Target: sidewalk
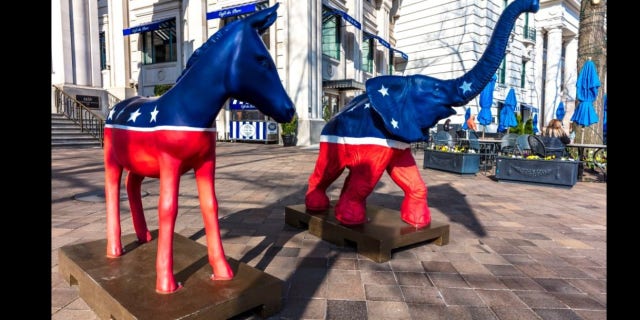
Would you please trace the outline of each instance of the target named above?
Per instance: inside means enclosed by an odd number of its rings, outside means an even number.
[[[285,281],[281,312],[269,319],[591,319],[606,319],[607,293],[606,182],[579,182],[571,189],[514,183],[497,182],[489,175],[464,176],[427,169],[420,169],[428,188],[428,198],[433,220],[450,224],[450,243],[444,246],[427,243],[396,250],[389,262],[377,263],[357,254],[355,247],[338,247],[315,237],[306,230],[290,227],[284,223],[284,206],[303,204],[308,178],[314,167],[318,152],[316,148],[285,147],[274,145],[223,142],[217,145],[216,188],[223,241],[226,255],[279,278]],[[77,286],[71,286],[58,274],[58,247],[106,238],[105,204],[99,196],[104,188],[102,148],[52,149],[52,279],[52,319],[99,319],[79,296]],[[175,232],[205,245],[203,226],[193,173],[189,172],[182,177]],[[367,202],[399,211],[403,194],[386,173]],[[143,183],[143,204],[150,230],[157,229],[158,180],[147,178]],[[127,203],[122,202],[122,234],[134,233]],[[346,172],[330,188],[330,200],[337,200]],[[256,314],[246,313],[232,319],[260,319]],[[414,155],[420,168],[424,156],[418,152]]]

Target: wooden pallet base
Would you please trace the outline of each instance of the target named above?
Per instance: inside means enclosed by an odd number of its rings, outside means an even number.
[[[299,228],[306,227],[311,234],[337,245],[344,246],[347,239],[356,244],[358,253],[376,262],[385,262],[391,259],[392,250],[430,240],[434,240],[435,245],[446,245],[449,241],[449,224],[432,221],[428,227],[418,229],[409,225],[401,220],[399,211],[371,205],[367,205],[367,217],[369,221],[361,225],[355,226],[345,226],[335,219],[333,207],[323,212],[306,211],[305,204],[288,206],[285,209],[285,222],[289,225]]]
[[[263,318],[280,311],[283,289],[283,281],[266,273],[230,258],[228,260],[235,274],[233,280],[223,281],[209,280],[212,270],[208,262],[207,250],[205,246],[178,234],[174,234],[174,272],[176,280],[182,283],[183,288],[171,294],[160,294],[155,291],[156,274],[155,267],[157,248],[157,230],[152,233],[154,241],[139,245],[134,234],[121,237],[126,251],[120,258],[110,259],[106,257],[106,239],[62,247],[59,251],[59,272],[70,285],[79,285],[79,295],[96,313],[100,318],[121,320],[130,319],[227,319],[250,310],[256,310]]]

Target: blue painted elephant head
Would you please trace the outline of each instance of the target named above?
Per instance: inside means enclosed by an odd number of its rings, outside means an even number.
[[[475,66],[470,71],[458,78],[450,80],[443,80],[424,75],[400,76],[381,76],[370,79],[366,83],[366,96],[369,100],[355,99],[345,107],[343,111],[351,112],[359,106],[370,107],[380,119],[375,121],[384,137],[405,142],[415,142],[425,140],[428,129],[432,127],[440,120],[456,113],[452,107],[464,105],[477,96],[492,78],[504,57],[510,33],[519,15],[524,12],[536,12],[539,8],[539,0],[516,0],[506,8],[498,21],[486,50]],[[329,135],[341,135],[341,130],[335,131],[335,125],[331,124],[323,133]],[[358,134],[349,130],[351,134]],[[365,126],[361,129],[368,130]]]

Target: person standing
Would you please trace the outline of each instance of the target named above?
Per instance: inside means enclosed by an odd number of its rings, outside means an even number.
[[[471,114],[469,118],[470,119],[467,119],[466,123],[469,130],[476,131],[478,130],[475,121],[476,116],[475,114]]]
[[[447,132],[451,129],[450,122],[452,120],[448,119],[444,122],[443,127],[443,131],[447,131]]]

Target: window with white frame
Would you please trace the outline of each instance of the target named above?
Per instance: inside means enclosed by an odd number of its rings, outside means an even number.
[[[175,18],[168,20],[161,23],[158,29],[141,33],[142,49],[143,58],[142,61],[145,65],[151,64],[177,61],[177,53],[176,24]]]
[[[105,33],[104,31],[99,33],[99,40],[100,60],[100,64],[101,70],[103,70],[108,69],[107,65],[106,48],[106,38]]]
[[[330,10],[326,8],[323,8],[322,28],[322,54],[337,60],[341,59],[340,58],[340,50],[341,40],[340,35],[341,19]]]
[[[372,73],[374,64],[374,55],[375,49],[374,42],[375,40],[371,37],[364,37],[363,43],[361,47],[362,59],[362,70],[365,72]]]

